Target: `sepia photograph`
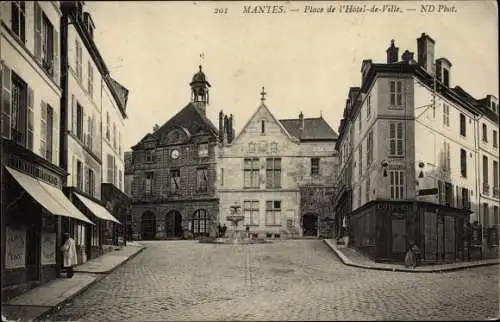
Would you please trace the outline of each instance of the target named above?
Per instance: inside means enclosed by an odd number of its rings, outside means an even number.
[[[2,321],[456,321],[482,321],[500,319],[499,45],[497,1],[431,1],[144,1],[0,1],[0,180]]]

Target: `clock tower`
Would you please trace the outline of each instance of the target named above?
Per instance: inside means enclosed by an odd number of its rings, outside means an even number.
[[[210,83],[206,79],[206,77],[202,70],[201,64],[199,67],[199,71],[194,75],[190,84],[191,88],[191,101],[205,116],[206,112],[206,107],[209,103],[209,87],[211,87]]]

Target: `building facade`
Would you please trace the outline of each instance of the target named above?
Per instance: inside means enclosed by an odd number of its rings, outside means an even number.
[[[106,182],[115,185],[117,181],[115,172],[111,178],[107,172],[109,155],[113,156],[112,169],[123,169],[123,160],[118,152],[117,136],[108,137],[108,122],[112,116],[115,127],[114,135],[123,128],[123,120],[126,116],[125,111],[126,100],[120,86],[110,77],[109,71],[93,39],[95,27],[89,12],[84,12],[84,1],[62,2],[61,47],[62,57],[61,61],[63,94],[61,98],[61,166],[70,173],[65,184],[65,191],[74,204],[91,219],[94,225],[84,224],[71,220],[62,221],[62,230],[73,235],[77,245],[78,261],[80,263],[102,254],[103,237],[109,226],[108,222],[120,223],[110,212],[114,212],[111,206],[106,208],[110,201],[102,201],[101,184]]]
[[[322,118],[306,119],[302,115],[297,119],[280,120],[276,119],[264,102],[265,98],[262,91],[262,102],[235,139],[229,142],[223,140],[220,144],[217,167],[218,175],[217,187],[219,199],[219,223],[225,223],[231,230],[232,224],[227,220],[227,216],[236,213],[244,216],[244,222],[239,225],[248,226],[251,232],[262,238],[282,238],[306,235],[318,236],[318,221],[328,213],[325,200],[331,196],[336,169],[334,151],[337,135]],[[220,126],[224,126],[221,111]]]
[[[129,166],[126,170],[127,176],[133,176],[131,185],[132,207],[132,227],[134,239],[161,239],[208,235],[217,217],[218,211],[218,200],[215,189],[216,177],[216,153],[219,134],[216,128],[206,115],[206,109],[209,105],[209,83],[200,66],[199,72],[194,75],[191,84],[191,102],[160,127],[155,128],[153,133],[148,133],[139,143],[132,147],[132,159]]]
[[[0,46],[2,75],[1,80],[1,166],[2,270],[2,298],[5,299],[53,279],[58,275],[61,261],[57,255],[61,241],[60,226],[62,219],[69,218],[80,223],[92,222],[66,198],[62,191],[67,173],[61,165],[59,157],[60,144],[59,139],[61,116],[60,103],[63,89],[60,80],[60,27],[61,11],[58,2],[1,2],[1,29]]]
[[[423,259],[427,261],[453,261],[462,259],[466,251],[463,241],[466,237],[466,223],[480,218],[478,153],[481,154],[477,136],[478,120],[486,115],[480,101],[474,99],[458,86],[451,87],[451,63],[445,58],[434,59],[435,40],[424,34],[417,40],[418,56],[416,62],[411,51],[405,51],[399,61],[398,50],[393,41],[387,51],[387,64],[376,64],[369,60],[362,61],[362,86],[350,89],[339,131],[338,149],[340,157],[339,192],[336,197],[336,212],[339,218],[338,233],[350,235],[355,245],[377,259],[401,260],[410,244],[415,241],[423,252]],[[493,136],[495,118],[498,125],[498,114],[487,113]]]

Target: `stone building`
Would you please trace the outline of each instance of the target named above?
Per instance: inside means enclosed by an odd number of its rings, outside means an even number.
[[[239,225],[249,226],[251,232],[265,238],[282,238],[306,235],[318,236],[318,222],[327,222],[323,219],[334,217],[329,201],[333,194],[334,180],[336,176],[336,160],[334,148],[337,135],[323,118],[304,118],[302,112],[298,119],[277,120],[265,103],[265,92],[263,91],[260,105],[233,142],[221,142],[219,151],[217,167],[218,171],[219,219],[220,224],[226,223],[231,230],[232,224],[225,219],[235,209],[244,216],[244,222]]]
[[[58,2],[18,1],[2,1],[0,34],[1,86],[0,152],[1,158],[1,238],[2,301],[36,286],[55,279],[59,272],[62,260],[58,257],[61,238],[60,222],[64,217],[83,224],[92,222],[68,200],[62,190],[68,173],[60,163],[59,155],[60,145],[60,124],[63,118],[60,104],[63,89],[60,78],[60,68],[61,54],[59,41],[61,33],[60,27],[61,13]]]
[[[132,227],[134,239],[154,239],[177,238],[187,235],[204,236],[209,234],[209,227],[217,219],[218,209],[218,200],[216,192],[216,153],[219,135],[217,129],[205,114],[209,104],[209,83],[200,65],[200,71],[194,75],[191,84],[191,102],[161,126],[154,129],[154,133],[148,133],[139,143],[132,147],[132,159],[129,166],[126,170],[127,176],[133,176],[131,187],[132,205]]]
[[[476,100],[458,86],[452,87],[451,63],[445,58],[435,59],[435,41],[426,34],[417,39],[417,61],[412,52],[406,50],[399,61],[398,50],[393,40],[387,51],[387,63],[374,63],[370,60],[364,60],[361,69],[362,86],[350,88],[339,131],[337,146],[340,158],[339,189],[335,199],[335,211],[338,218],[337,230],[339,234],[348,234],[356,247],[378,260],[402,260],[409,244],[415,241],[422,251],[424,261],[431,262],[453,261],[463,259],[465,252],[471,249],[464,249],[465,227],[467,222],[482,218],[479,203],[487,203],[486,209],[496,209],[496,217],[490,218],[488,225],[498,226],[498,196],[486,195],[476,187],[487,188],[480,185],[480,156],[484,159],[483,182],[490,180],[498,185],[498,170],[490,170],[492,165],[498,167],[498,157],[493,156],[498,133],[498,108],[495,98],[489,95],[484,100]],[[483,145],[488,145],[487,151],[480,152],[479,135],[481,125],[483,130]]]
[[[117,133],[123,132],[123,120],[126,116],[125,111],[128,91],[111,78],[110,73],[94,40],[95,25],[89,12],[84,11],[84,1],[61,2],[62,19],[61,28],[61,80],[63,91],[61,98],[61,145],[60,154],[61,166],[70,174],[65,183],[65,193],[81,211],[90,218],[93,224],[86,224],[72,220],[63,220],[61,230],[73,234],[77,246],[78,260],[79,264],[102,254],[102,247],[108,222],[120,224],[113,214],[113,209],[107,206],[111,201],[102,199],[101,183],[110,183],[118,187],[117,168],[123,170],[123,153],[118,145],[120,141]],[[110,137],[109,120],[111,113],[114,127]],[[109,154],[114,158],[110,177]],[[107,157],[103,164],[103,156]],[[108,198],[113,194],[107,193]]]

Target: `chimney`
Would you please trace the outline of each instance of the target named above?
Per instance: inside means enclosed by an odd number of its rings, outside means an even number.
[[[224,132],[224,122],[223,124],[224,118],[224,114],[222,109],[219,113],[219,142],[223,142]]]
[[[449,87],[450,87],[450,71],[452,64],[445,58],[440,58],[436,60],[436,77],[444,86]]]
[[[228,119],[228,126],[227,130],[228,134],[228,143],[231,143],[233,139],[233,133],[232,128],[233,130],[233,116],[231,113],[230,116]]]
[[[398,59],[398,54],[399,48],[397,47],[395,47],[394,40],[391,40],[391,44],[389,48],[386,50],[387,54],[387,64],[390,64],[397,63]]]
[[[429,36],[424,33],[422,33],[420,38],[417,39],[417,46],[418,64],[424,68],[432,77],[435,73],[434,60],[434,51],[435,41]]]
[[[224,141],[222,142],[227,143],[228,141],[228,128],[229,122],[228,117],[226,114],[224,117],[224,135],[223,139]]]
[[[414,53],[409,51],[410,50],[406,50],[402,55],[401,58],[401,60],[408,64],[412,64],[414,61]]]
[[[300,112],[299,117],[299,128],[302,132],[304,129],[304,116],[302,112]]]

